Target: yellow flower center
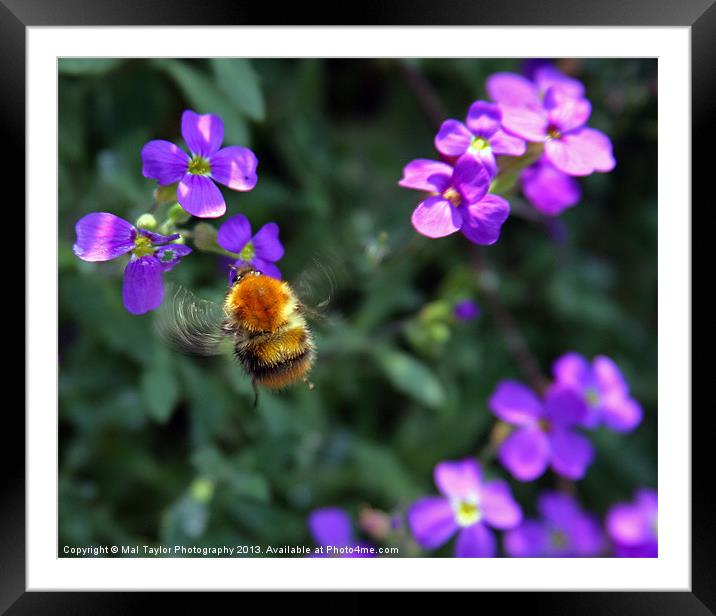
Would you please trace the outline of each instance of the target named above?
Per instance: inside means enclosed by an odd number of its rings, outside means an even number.
[[[550,539],[553,546],[557,548],[563,548],[567,546],[567,537],[564,532],[559,531],[555,530],[551,532]]]
[[[187,169],[188,173],[195,175],[201,175],[206,176],[210,175],[211,169],[210,162],[206,159],[198,155],[194,155],[190,160]]]
[[[135,256],[140,257],[153,254],[156,251],[150,239],[143,235],[138,232],[134,241],[135,247],[132,252]]]
[[[462,527],[467,527],[476,523],[481,519],[482,515],[478,507],[476,502],[470,501],[459,501],[454,505],[456,522]]]
[[[562,136],[561,135],[560,131],[555,127],[554,126],[550,126],[547,131],[547,135],[549,139],[558,139]]]
[[[487,149],[491,148],[489,142],[485,139],[481,137],[475,137],[471,144],[471,148],[478,151]]]
[[[539,419],[538,424],[539,428],[544,432],[549,432],[551,429],[551,425],[549,421],[544,419]]]
[[[594,389],[587,390],[585,395],[588,405],[592,407],[597,406],[599,402],[599,396],[598,392]]]
[[[461,196],[459,192],[454,188],[450,187],[444,192],[442,196],[451,203],[455,207],[459,207],[461,200]]]
[[[239,255],[241,260],[248,263],[255,257],[255,249],[252,242],[250,240],[244,247]]]

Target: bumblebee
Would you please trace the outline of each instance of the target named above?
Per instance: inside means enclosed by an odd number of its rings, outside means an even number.
[[[288,283],[265,275],[249,267],[236,269],[234,280],[224,299],[223,307],[208,301],[195,299],[186,289],[180,289],[160,314],[159,328],[162,334],[184,351],[198,355],[217,355],[222,353],[227,343],[231,344],[235,357],[250,377],[255,394],[254,406],[258,401],[258,385],[279,390],[301,379],[312,389],[307,377],[316,359],[315,345],[306,319],[307,310]]]

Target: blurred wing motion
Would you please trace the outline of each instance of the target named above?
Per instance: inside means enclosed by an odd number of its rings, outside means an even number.
[[[229,338],[221,328],[226,316],[223,308],[220,304],[207,300],[199,299],[183,286],[169,290],[168,296],[157,313],[156,328],[160,335],[182,352],[195,355],[209,356],[223,354],[230,346]]]
[[[347,277],[345,267],[337,257],[327,257],[321,254],[321,258],[314,257],[311,263],[291,284],[297,296],[301,302],[303,311],[309,319],[324,318],[324,312],[332,300],[338,286],[338,280]]]

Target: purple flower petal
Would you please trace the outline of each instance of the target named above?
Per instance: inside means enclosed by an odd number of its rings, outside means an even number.
[[[254,188],[257,182],[257,176],[256,172],[258,161],[254,153],[248,148],[237,146],[229,146],[220,150],[211,156],[210,162],[211,172],[211,177],[220,183],[236,191],[248,191]]]
[[[281,271],[279,269],[274,263],[257,257],[254,257],[250,262],[251,266],[258,271],[267,276],[280,280],[282,279]]]
[[[581,128],[576,131],[563,135],[558,139],[548,140],[545,145],[545,153],[550,162],[561,171],[570,175],[579,176],[589,175],[595,171],[604,172],[611,171],[616,164],[612,154],[612,147],[609,138],[601,132],[588,128]]]
[[[474,319],[480,315],[480,309],[477,303],[471,300],[461,300],[463,301],[456,302],[453,308],[453,313],[456,319],[463,321],[468,321]]]
[[[585,420],[587,413],[587,409],[584,398],[576,388],[568,385],[555,384],[550,387],[546,393],[544,405],[544,415],[551,423],[563,425],[576,425],[581,423]]]
[[[182,244],[169,244],[158,248],[155,254],[156,258],[160,261],[163,271],[166,272],[170,271],[182,258],[192,252],[191,248]]]
[[[453,535],[458,528],[455,518],[453,508],[447,499],[439,497],[425,497],[414,503],[407,513],[408,522],[412,535],[421,546],[426,549],[433,549],[442,545]]]
[[[138,315],[156,309],[161,305],[163,298],[163,269],[158,259],[153,255],[147,255],[140,258],[132,257],[124,270],[123,293],[123,302],[125,307],[130,313]]]
[[[317,545],[343,547],[352,543],[353,539],[352,527],[350,518],[346,512],[339,508],[323,508],[312,511],[308,519],[308,524],[310,532]]]
[[[458,536],[455,547],[455,556],[459,558],[490,558],[496,556],[496,540],[493,533],[484,525],[479,522],[461,530]]]
[[[181,235],[177,233],[166,235],[159,234],[145,229],[139,229],[138,233],[146,237],[151,241],[153,245],[157,245],[164,244],[171,242],[179,238]]]
[[[493,100],[499,103],[512,106],[530,106],[539,107],[541,103],[537,90],[534,84],[526,78],[514,73],[501,72],[492,74],[486,81],[486,87],[489,97]]]
[[[163,140],[153,140],[144,145],[141,151],[142,167],[142,173],[144,177],[155,179],[161,185],[168,185],[179,181],[187,171],[189,160],[189,156],[180,148],[171,142]]]
[[[535,520],[525,520],[520,526],[505,533],[504,538],[504,547],[505,551],[510,557],[525,558],[544,557],[548,540],[548,534],[542,523]]]
[[[649,542],[653,537],[653,526],[650,522],[649,518],[643,514],[639,507],[629,504],[624,503],[613,506],[607,514],[606,521],[607,532],[614,541],[625,546],[636,546]]]
[[[479,464],[474,460],[469,458],[464,460],[454,461],[444,461],[437,464],[434,470],[434,481],[440,492],[445,496],[451,499],[470,500],[476,497],[480,491],[482,474]]]
[[[649,488],[642,488],[636,491],[635,503],[647,517],[652,517],[654,522],[656,521],[658,510],[658,495],[657,491]]]
[[[558,358],[553,365],[553,374],[556,381],[562,384],[575,386],[579,389],[583,390],[594,385],[591,374],[591,368],[588,362],[582,355],[573,352],[569,352]]]
[[[501,228],[508,217],[510,212],[510,207],[507,201],[497,195],[487,194],[481,201],[464,206],[463,223],[460,231],[472,242],[477,244],[488,245],[494,244],[499,238]]]
[[[526,107],[517,107],[505,105],[501,106],[502,114],[502,126],[507,132],[532,142],[543,142],[547,135],[548,120],[546,115],[542,109],[530,109]]]
[[[479,503],[479,508],[485,521],[491,526],[502,530],[516,527],[522,522],[522,512],[520,507],[514,499],[508,484],[502,480],[496,480],[485,483],[482,488]]]
[[[555,88],[551,88],[545,95],[544,104],[551,125],[555,127],[562,132],[570,131],[578,128],[584,125],[587,121],[591,113],[591,104],[586,98],[574,98]]]
[[[219,189],[209,177],[198,175],[186,174],[180,182],[177,189],[177,199],[181,206],[192,215],[203,218],[214,218],[222,216],[226,211],[225,201]]]
[[[250,223],[247,217],[242,214],[237,214],[230,217],[220,226],[217,236],[217,241],[220,246],[226,250],[233,253],[239,254],[250,240],[252,231]]]
[[[464,124],[456,120],[449,119],[442,124],[434,140],[435,146],[438,151],[447,156],[459,156],[465,153],[472,143],[473,135]]]
[[[560,215],[564,210],[577,204],[581,198],[581,190],[578,182],[572,177],[559,171],[545,159],[541,160],[524,170],[521,176],[522,190],[525,195],[538,211],[550,216]]]
[[[551,88],[555,88],[571,97],[578,98],[583,97],[585,90],[584,85],[579,81],[564,74],[552,65],[547,65],[538,68],[533,76],[539,90],[544,93]]]
[[[482,101],[476,101],[469,107],[466,123],[472,134],[489,140],[500,128],[501,112],[498,104]]]
[[[542,415],[542,404],[538,397],[531,389],[519,382],[510,380],[505,380],[500,382],[488,401],[488,406],[498,418],[508,423],[522,426],[533,425]]]
[[[598,520],[593,516],[585,513],[581,513],[578,518],[574,520],[569,530],[569,536],[572,555],[579,557],[594,557],[599,556],[604,547],[604,537]]]
[[[490,139],[490,145],[493,153],[497,155],[522,156],[526,151],[526,144],[523,139],[507,134],[504,130],[499,130],[494,133]]]
[[[284,248],[279,239],[279,228],[276,223],[270,222],[261,227],[252,239],[252,241],[257,257],[274,262],[280,260],[284,254]]]
[[[601,414],[604,424],[611,429],[617,432],[629,432],[635,429],[641,422],[643,418],[643,410],[640,404],[632,398],[618,394],[608,394],[602,398]]]
[[[182,115],[182,135],[191,152],[204,158],[212,156],[220,147],[224,137],[224,128],[223,121],[218,116],[211,114],[200,115],[190,110],[185,110]]]
[[[498,170],[496,159],[491,147],[487,147],[479,149],[470,148],[464,156],[472,157],[474,159],[485,168],[488,173],[490,178],[494,178],[497,174]]]
[[[416,208],[412,214],[411,221],[415,229],[421,234],[431,238],[438,238],[447,236],[459,230],[462,224],[462,214],[460,209],[453,207],[452,204],[441,196],[431,196],[420,203]]]
[[[452,180],[452,184],[458,191],[464,200],[462,204],[471,204],[479,201],[484,198],[490,186],[491,176],[485,165],[473,156],[462,156],[458,161],[454,169]]]
[[[539,495],[537,503],[539,514],[552,524],[559,527],[563,527],[569,525],[580,513],[580,509],[575,499],[571,496],[565,493],[552,490],[546,490]]]
[[[448,164],[436,161],[424,159],[415,159],[405,166],[403,173],[403,177],[399,183],[400,186],[423,191],[440,193],[441,194],[449,187],[454,169]]]
[[[616,394],[624,396],[628,395],[628,386],[621,372],[615,362],[606,356],[596,356],[593,361],[593,365],[594,375],[602,392]]]
[[[500,447],[498,454],[501,463],[515,478],[521,481],[531,481],[541,476],[546,469],[550,459],[551,450],[549,441],[544,433],[540,429],[532,427],[522,427],[510,434]]]
[[[576,432],[564,429],[551,432],[552,456],[552,467],[555,472],[569,479],[581,479],[585,474],[594,457],[594,449],[588,438]]]
[[[104,212],[96,212],[84,216],[77,222],[75,227],[77,240],[73,247],[73,251],[76,256],[86,261],[105,261],[113,259],[134,249],[134,240],[136,236],[136,229],[128,222],[112,214]]]

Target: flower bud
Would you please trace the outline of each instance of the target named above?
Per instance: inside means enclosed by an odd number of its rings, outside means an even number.
[[[193,230],[194,238],[194,243],[197,249],[207,251],[216,251],[218,247],[217,238],[217,230],[211,225],[203,222],[196,225]]]
[[[157,225],[156,219],[153,215],[149,213],[145,213],[138,218],[136,222],[136,227],[142,229],[148,230],[150,231],[156,229]]]
[[[185,223],[191,218],[191,214],[190,214],[178,203],[173,204],[168,211],[168,219],[176,225]]]

